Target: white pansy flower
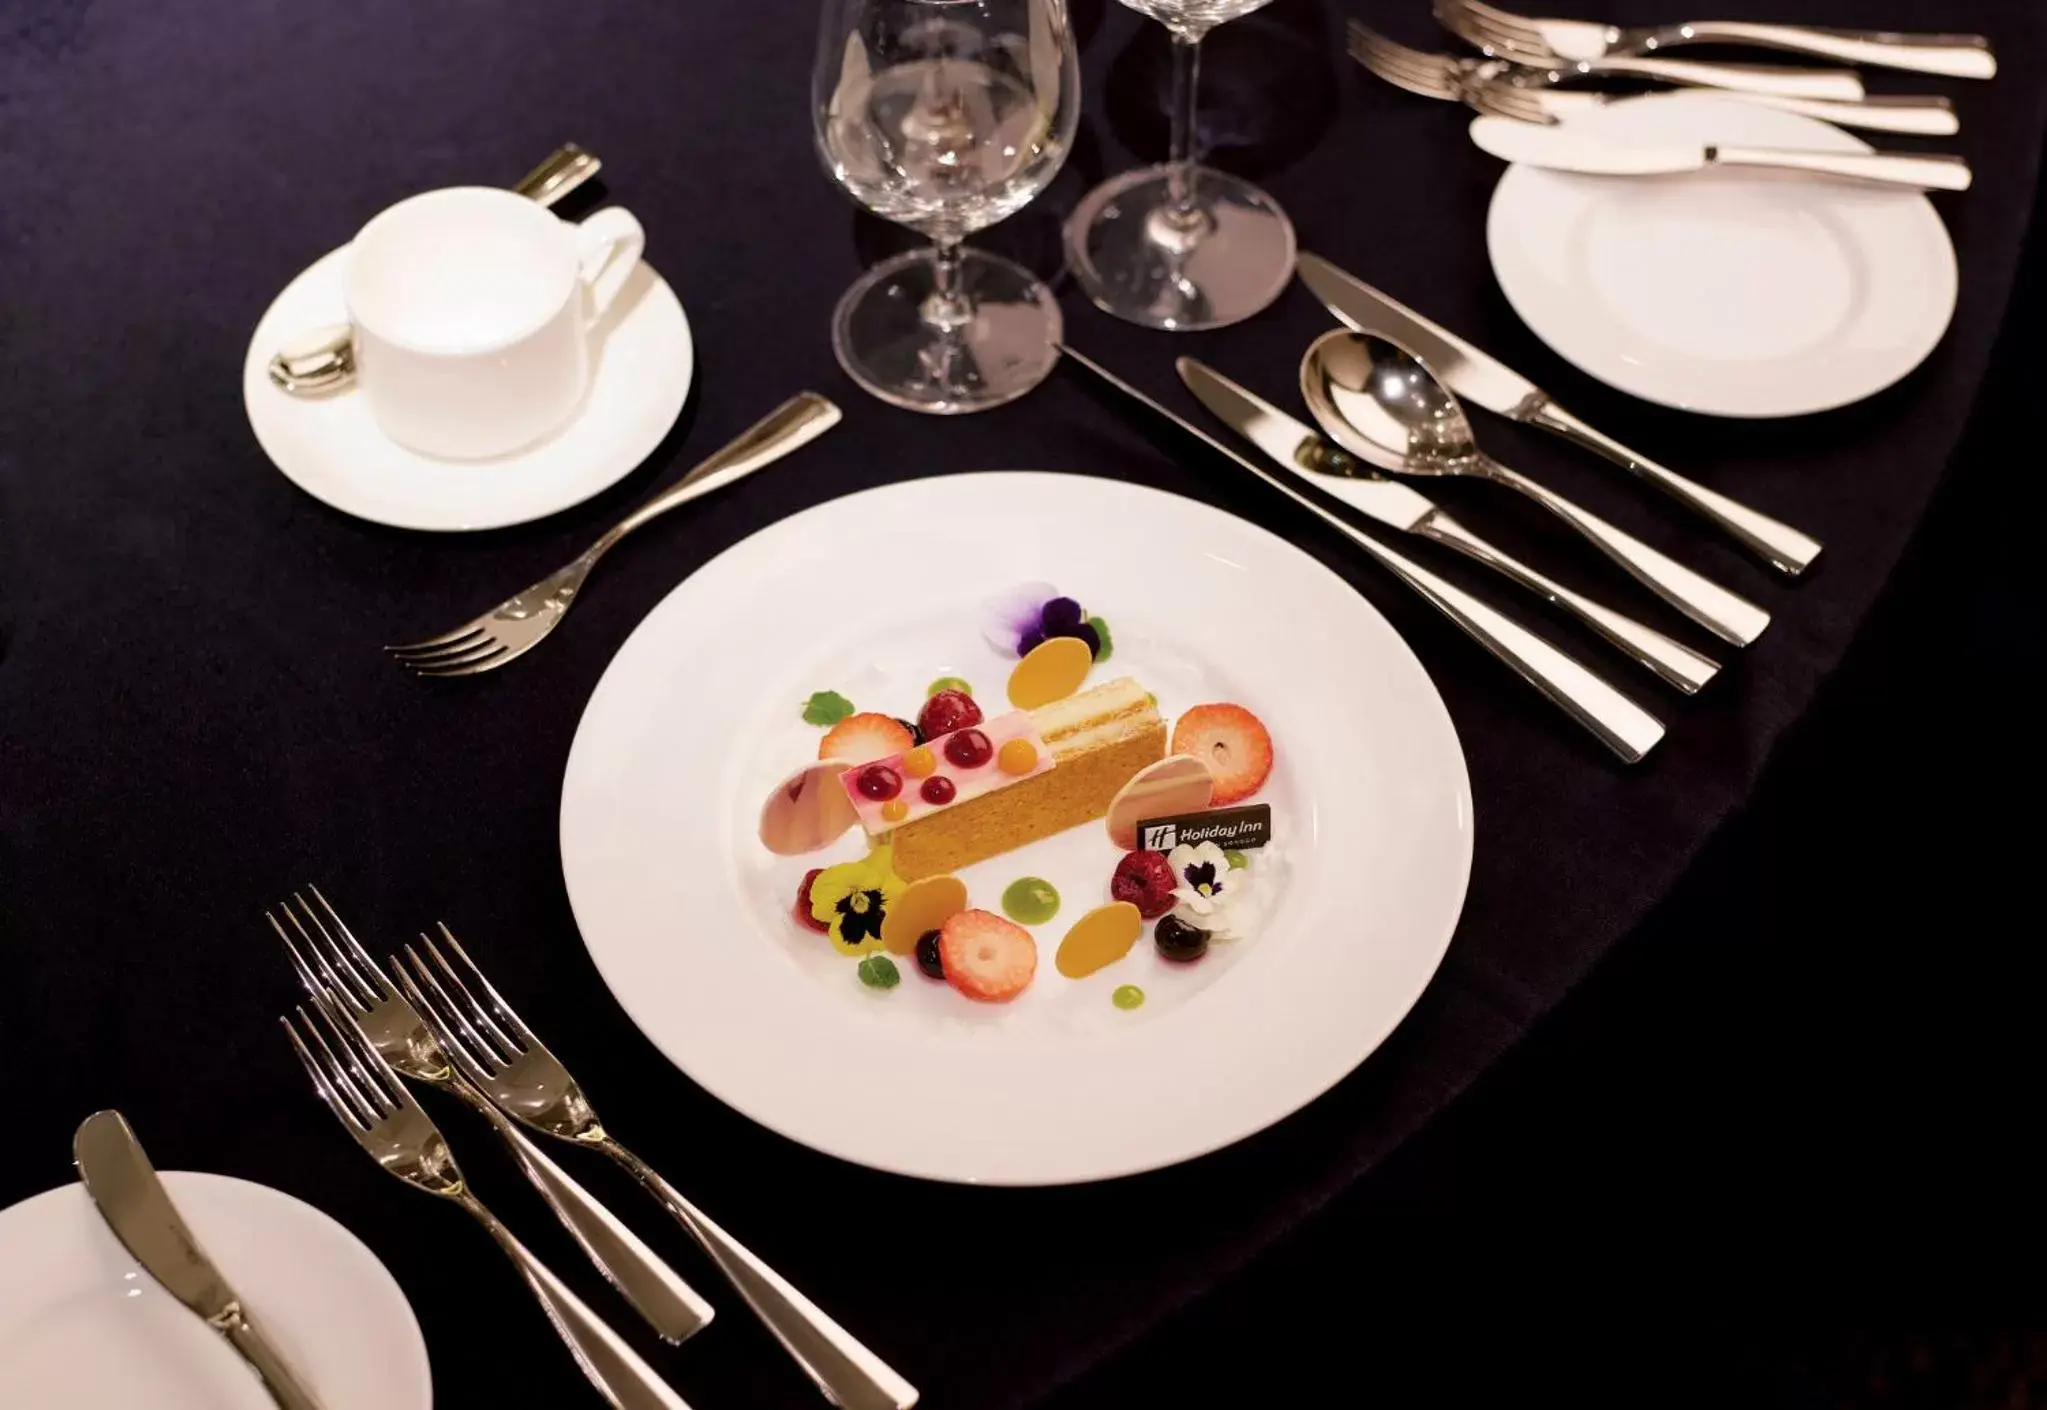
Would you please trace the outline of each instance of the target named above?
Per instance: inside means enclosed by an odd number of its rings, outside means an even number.
[[[1182,910],[1193,917],[1205,917],[1212,914],[1223,904],[1224,898],[1234,887],[1235,881],[1225,851],[1211,841],[1194,845],[1179,844],[1168,855],[1167,860],[1174,874],[1175,888],[1174,894]]]
[[[1230,868],[1228,854],[1211,842],[1192,847],[1180,846],[1167,856],[1177,881],[1175,915],[1184,922],[1208,931],[1215,940],[1243,939],[1257,932],[1266,922],[1277,893],[1281,859],[1278,848],[1270,845],[1244,853],[1245,866]]]

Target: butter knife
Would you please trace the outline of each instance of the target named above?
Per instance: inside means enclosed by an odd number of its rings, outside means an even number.
[[[1283,467],[1328,477],[1325,490],[1379,522],[1447,546],[1489,567],[1581,619],[1638,662],[1686,694],[1694,694],[1720,670],[1716,662],[1654,628],[1577,593],[1499,549],[1459,523],[1426,496],[1360,462],[1310,428],[1194,358],[1182,357],[1175,363],[1183,382],[1212,412]]]
[[[1304,508],[1366,552],[1600,740],[1627,764],[1643,759],[1666,732],[1662,722],[1594,672],[1544,638],[1391,549],[1303,492],[1298,472],[1272,471],[1241,455],[1071,347],[1060,344],[1062,355]]]
[[[222,1335],[256,1371],[280,1410],[320,1410],[319,1403],[254,1324],[239,1297],[197,1243],[180,1216],[124,1117],[116,1110],[104,1110],[87,1117],[74,1134],[74,1156],[82,1181],[103,1218],[127,1250],[167,1291]]]
[[[1338,320],[1357,331],[1384,333],[1408,348],[1460,396],[1518,422],[1552,432],[1619,465],[1655,485],[1713,523],[1783,573],[1796,576],[1821,553],[1823,544],[1794,528],[1682,476],[1597,431],[1570,413],[1533,383],[1488,354],[1318,256],[1302,250],[1297,257],[1297,275]]]

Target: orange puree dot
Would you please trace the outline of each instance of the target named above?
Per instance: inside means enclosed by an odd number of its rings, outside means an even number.
[[[998,765],[1003,772],[1012,775],[1028,774],[1036,765],[1038,758],[1037,749],[1028,738],[1016,738],[1005,743],[998,753]]]
[[[927,747],[919,746],[906,752],[901,761],[902,771],[911,778],[923,778],[932,774],[936,768],[936,759],[932,751]]]
[[[883,803],[880,809],[880,814],[884,821],[893,823],[902,821],[908,814],[908,805],[904,800],[897,798]]]

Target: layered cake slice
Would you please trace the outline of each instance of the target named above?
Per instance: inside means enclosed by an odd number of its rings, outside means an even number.
[[[909,881],[950,872],[1106,815],[1115,796],[1136,773],[1165,756],[1168,731],[1152,697],[1133,679],[1123,677],[1030,711],[1019,711],[943,737],[891,758],[846,770],[844,785],[869,834],[890,833],[895,873]]]

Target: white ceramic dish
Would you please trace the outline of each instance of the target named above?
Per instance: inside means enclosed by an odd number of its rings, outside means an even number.
[[[680,416],[693,375],[694,356],[689,324],[673,291],[645,261],[635,268],[592,336],[592,381],[580,411],[550,437],[519,451],[486,461],[439,460],[401,446],[381,434],[360,391],[351,387],[323,397],[293,396],[270,383],[266,366],[278,345],[308,329],[346,321],[342,287],[348,247],[324,256],[285,287],[258,324],[245,357],[244,398],[249,421],[266,456],[302,489],[347,514],[396,527],[434,531],[482,530],[538,519],[575,505],[622,479],[645,460]]]
[[[274,1410],[271,1398],[235,1351],[142,1270],[105,1225],[81,1184],[47,1191],[0,1212],[0,1406],[88,1410]],[[166,1171],[162,1181],[194,1235],[327,1410],[430,1410],[432,1395],[427,1353],[409,1304],[387,1270],[352,1234],[320,1211],[274,1189],[221,1175]]]
[[[623,646],[589,701],[567,764],[560,826],[565,881],[585,943],[616,997],[649,1038],[697,1082],[746,1115],[813,1148],[881,1169],[954,1181],[1031,1185],[1102,1179],[1179,1162],[1254,1133],[1310,1101],[1361,1062],[1404,1016],[1438,967],[1461,909],[1473,845],[1471,802],[1463,755],[1439,695],[1407,647],[1370,605],[1315,561],[1260,528],[1196,502],[1108,480],[1034,472],[954,476],[884,487],[801,512],[729,550],[675,589]],[[1200,701],[1238,700],[1271,728],[1279,762],[1263,792],[1286,852],[1286,887],[1264,933],[1181,967],[1159,959],[1147,935],[1126,959],[1081,981],[1060,977],[1051,960],[1066,925],[1107,896],[1116,851],[1093,824],[963,870],[972,904],[993,911],[1007,882],[1028,873],[1053,881],[1064,897],[1059,917],[1037,928],[1038,978],[1010,1005],[978,1005],[904,963],[902,985],[884,993],[860,987],[853,963],[788,914],[804,870],[861,853],[854,837],[813,858],[771,858],[754,831],[762,799],[785,774],[815,758],[820,731],[798,713],[812,690],[837,689],[862,708],[912,715],[934,677],[963,675],[999,713],[1009,666],[978,636],[976,611],[987,596],[1031,580],[1052,583],[1110,621],[1116,647],[1089,681],[1135,675],[1169,717]],[[1145,1006],[1126,1013],[1108,999],[1125,982],[1146,989]]]
[[[1491,204],[1486,237],[1496,278],[1518,315],[1553,349],[1587,373],[1633,396],[1686,410],[1726,417],[1781,417],[1822,411],[1861,400],[1891,385],[1919,365],[1943,337],[1957,302],[1958,272],[1952,243],[1933,205],[1923,195],[1774,172],[1716,170],[1666,178],[1589,176],[1515,165],[1502,177]],[[1870,145],[1829,124],[1762,107],[1684,93],[1647,96],[1585,112],[1568,119],[1615,141],[1665,140],[1862,152]]]

